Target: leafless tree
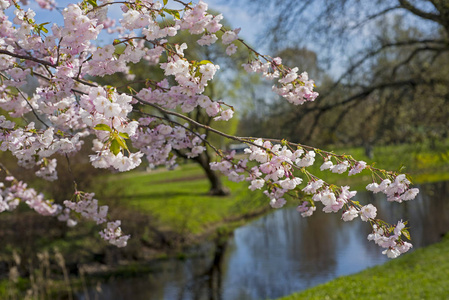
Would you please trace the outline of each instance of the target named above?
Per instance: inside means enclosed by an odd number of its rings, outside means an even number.
[[[331,69],[327,73],[334,79],[319,81],[320,100],[309,106],[287,111],[276,106],[272,115],[277,116],[289,138],[304,142],[325,143],[351,142],[362,145],[384,142],[414,142],[427,138],[447,138],[447,127],[449,90],[449,1],[444,0],[248,0],[244,3],[261,14],[269,10],[267,26],[264,40],[276,54],[286,48],[293,49],[313,48],[317,53],[322,69]],[[336,71],[330,61],[336,61],[344,71]]]

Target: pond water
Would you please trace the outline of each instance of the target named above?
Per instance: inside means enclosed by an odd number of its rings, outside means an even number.
[[[91,291],[89,299],[196,299],[271,299],[287,295],[325,282],[339,276],[355,273],[388,260],[381,252],[381,248],[365,238],[370,232],[370,226],[359,219],[349,222],[340,221],[341,214],[327,214],[317,211],[312,217],[302,218],[294,208],[284,208],[273,212],[237,229],[225,244],[218,247],[207,245],[203,247],[204,254],[183,261],[173,260],[155,263],[156,272],[138,278],[120,279],[113,279],[101,285],[101,292]],[[403,204],[387,202],[384,197],[366,192],[359,192],[356,197],[363,204],[372,203],[378,207],[378,216],[387,221],[395,223],[402,218],[408,220],[414,249],[440,241],[443,234],[449,231],[449,181],[419,186],[420,194],[415,200]],[[78,295],[78,299],[87,299],[82,295]]]

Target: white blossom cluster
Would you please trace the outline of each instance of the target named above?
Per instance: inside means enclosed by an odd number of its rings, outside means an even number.
[[[72,211],[87,219],[95,221],[98,225],[107,221],[108,206],[98,206],[98,200],[93,199],[94,194],[82,193],[78,193],[79,198],[77,202],[68,200],[64,201],[65,208],[61,205],[45,199],[43,193],[37,193],[35,189],[31,188],[25,183],[9,175],[5,180],[7,184],[0,182],[0,213],[4,211],[12,211],[17,208],[21,201],[41,215],[46,216],[52,216],[57,217],[59,221],[66,222],[69,227],[75,226],[78,222],[70,215]],[[116,221],[107,223],[107,228],[99,233],[108,242],[119,247],[125,246],[130,236],[123,234],[120,228],[115,225],[120,225],[120,221]],[[114,228],[114,234],[104,235],[104,232],[109,232],[110,228]]]
[[[274,58],[273,60],[263,63],[259,60],[255,60],[250,63],[242,65],[249,74],[254,72],[259,73],[265,78],[270,79],[281,78],[277,81],[279,85],[273,85],[272,90],[280,96],[284,98],[294,105],[301,105],[308,101],[313,101],[318,97],[318,93],[314,91],[314,81],[309,79],[307,72],[303,72],[299,76],[297,67],[287,71],[281,68],[281,58]]]
[[[407,179],[405,174],[401,174],[395,178],[393,182],[389,179],[385,179],[379,184],[375,182],[367,185],[366,189],[375,193],[381,192],[387,195],[387,201],[393,201],[401,203],[402,201],[406,201],[414,199],[419,192],[419,189],[415,188],[409,189],[410,181]]]
[[[402,234],[402,230],[405,228],[405,224],[400,220],[395,227],[392,233],[377,225],[373,225],[373,233],[368,235],[368,240],[372,240],[378,245],[386,249],[382,253],[386,255],[390,258],[396,258],[401,254],[407,252],[411,247],[412,249],[412,244],[399,240]]]
[[[5,180],[7,184],[0,182],[0,212],[6,211],[10,211],[14,210],[18,206],[20,202],[26,203],[30,208],[34,210],[40,214],[45,216],[49,216],[56,215],[60,209],[60,205],[55,204],[48,200],[45,200],[44,195],[41,193],[38,194],[33,188],[29,188],[26,183],[18,180],[11,176],[7,176]]]

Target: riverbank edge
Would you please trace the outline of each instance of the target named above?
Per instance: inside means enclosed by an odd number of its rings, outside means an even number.
[[[346,299],[344,300],[359,299],[447,299],[449,280],[448,272],[449,268],[449,233],[446,233],[440,242],[421,248],[380,265],[372,267],[355,274],[339,277],[326,283],[286,296],[276,299],[279,300],[297,300],[306,299],[310,300],[327,299]]]
[[[53,277],[45,278],[41,278],[41,282],[44,286],[45,293],[50,299],[56,295],[75,293],[84,293],[86,289],[94,287],[99,280],[107,280],[115,277],[130,278],[159,271],[154,266],[159,262],[176,259],[183,260],[200,255],[205,255],[205,252],[199,253],[192,250],[204,244],[208,243],[213,245],[211,251],[216,251],[217,248],[228,240],[233,234],[235,229],[249,221],[254,220],[272,211],[271,206],[267,205],[244,214],[230,217],[211,225],[204,231],[191,237],[186,244],[182,245],[176,249],[164,249],[158,253],[144,261],[126,260],[120,260],[118,264],[114,265],[106,265],[93,262],[84,264],[78,266],[79,272],[77,275],[71,275],[68,284],[66,279]],[[14,294],[20,296],[32,287],[34,279],[23,277],[18,277],[15,283],[9,278],[0,279],[0,299],[9,299],[11,289],[15,289]]]
[[[181,260],[198,255],[204,255],[204,253],[196,253],[192,250],[206,243],[211,242],[216,246],[228,240],[233,234],[236,229],[250,221],[254,220],[267,214],[274,209],[267,205],[244,214],[227,218],[214,224],[210,224],[207,229],[200,233],[190,236],[185,243],[174,249],[163,249],[145,260],[146,261],[122,260],[116,265],[108,266],[95,264],[95,263],[82,265],[88,276],[100,277],[123,276],[131,276],[151,272],[151,264],[155,262],[173,259],[179,259]]]

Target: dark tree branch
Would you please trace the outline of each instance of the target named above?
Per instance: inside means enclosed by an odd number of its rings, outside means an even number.
[[[398,0],[401,6],[401,7],[422,18],[436,22],[437,22],[441,24],[442,19],[441,21],[440,15],[423,11],[419,9],[413,5],[407,0]]]
[[[310,139],[315,129],[316,128],[321,117],[324,113],[326,111],[321,110],[320,109],[316,115],[315,114],[314,120],[310,128],[310,129],[306,135],[305,139],[306,141]]]
[[[409,86],[428,85],[432,86],[436,84],[449,84],[449,80],[437,79],[431,79],[426,81],[422,79],[408,79],[399,81],[387,82],[381,83],[376,85],[368,86],[364,90],[345,99],[339,102],[333,103],[323,106],[318,106],[308,109],[307,112],[316,111],[320,111],[324,112],[336,107],[338,107],[358,100],[362,100],[366,98],[372,93],[377,90],[381,90],[389,88],[399,87],[404,86]]]
[[[383,10],[379,12],[366,17],[366,19],[350,27],[349,29],[355,29],[367,23],[372,20],[384,15],[385,14],[391,11],[401,8],[401,6],[399,5],[395,5],[397,6],[390,7]]]
[[[0,54],[3,54],[20,59],[28,60],[36,62],[45,66],[53,67],[57,67],[57,65],[51,63],[37,58],[31,56],[27,56],[13,53],[6,50],[4,50],[0,49]]]
[[[356,102],[354,102],[349,105],[348,106],[348,107],[341,111],[333,125],[330,127],[330,131],[333,133],[337,130],[338,126],[342,123],[343,118],[356,106],[360,103]]]
[[[394,67],[392,71],[392,77],[395,77],[395,75],[398,69],[403,66],[409,64],[415,56],[424,51],[434,51],[438,53],[438,52],[449,51],[449,48],[431,47],[426,46],[424,47],[418,48],[413,50],[411,54],[404,60],[399,63],[395,66]]]
[[[423,39],[421,40],[410,40],[404,41],[383,43],[380,47],[372,51],[370,51],[357,61],[348,68],[337,80],[332,87],[328,89],[327,93],[320,95],[320,97],[322,100],[329,96],[336,87],[341,84],[344,79],[351,74],[358,68],[365,63],[368,59],[377,55],[386,49],[390,48],[408,46],[423,44],[440,44],[447,45],[449,41],[441,40]]]

